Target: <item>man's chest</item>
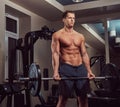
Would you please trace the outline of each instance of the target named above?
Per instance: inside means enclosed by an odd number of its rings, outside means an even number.
[[[74,46],[80,46],[81,42],[81,39],[79,37],[75,36],[62,36],[60,39],[60,45],[63,46],[67,47]]]

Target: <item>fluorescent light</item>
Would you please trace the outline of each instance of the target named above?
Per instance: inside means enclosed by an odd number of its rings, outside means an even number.
[[[110,32],[110,36],[113,37],[117,36],[116,35],[116,30],[111,30]]]
[[[120,43],[120,37],[116,37],[115,39],[115,43]]]
[[[83,0],[72,0],[72,1],[77,3],[80,2],[85,1]]]
[[[116,35],[116,30],[114,24],[111,29],[110,34],[111,37],[115,37]]]
[[[108,19],[107,24],[107,28],[111,27],[110,26],[110,21]]]

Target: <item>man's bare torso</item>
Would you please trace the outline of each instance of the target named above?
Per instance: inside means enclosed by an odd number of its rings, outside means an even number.
[[[83,36],[75,31],[71,32],[65,32],[62,30],[61,29],[58,33],[59,37],[60,49],[60,61],[63,62],[76,66],[80,65],[81,63],[82,65],[81,49],[80,51],[81,47],[81,43],[83,40]]]

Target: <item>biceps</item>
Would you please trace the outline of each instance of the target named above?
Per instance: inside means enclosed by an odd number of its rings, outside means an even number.
[[[58,64],[59,58],[59,52],[60,54],[59,49],[59,43],[55,42],[53,42],[51,46],[52,50],[52,61],[54,62],[52,62],[54,66],[57,64]]]
[[[86,48],[84,43],[81,43],[81,48],[80,46],[81,50],[81,55],[84,56],[87,54]]]
[[[53,41],[51,46],[52,54],[59,54],[60,49],[59,46],[59,42],[57,41],[53,42],[55,41]]]

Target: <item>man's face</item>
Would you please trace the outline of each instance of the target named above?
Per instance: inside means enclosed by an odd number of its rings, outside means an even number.
[[[64,25],[69,28],[72,28],[74,26],[75,20],[75,14],[73,13],[68,13],[66,18],[63,19]]]

